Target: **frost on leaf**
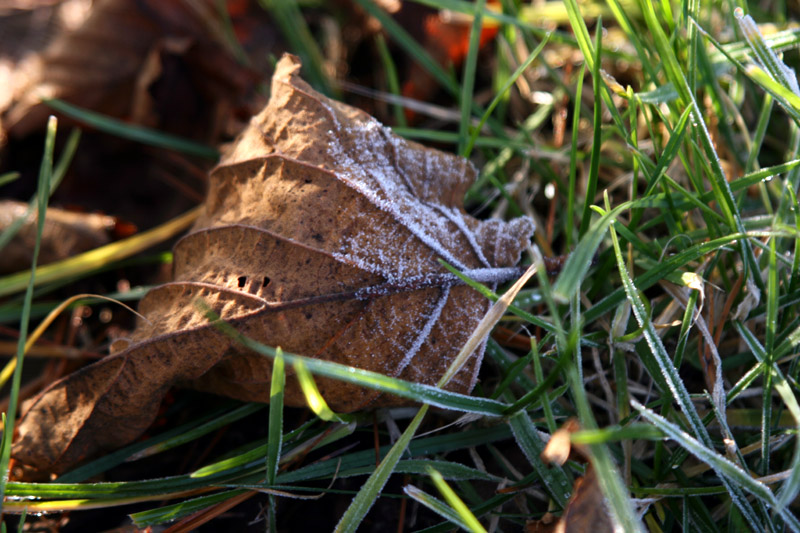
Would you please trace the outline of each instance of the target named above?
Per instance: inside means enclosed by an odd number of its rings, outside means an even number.
[[[205,213],[175,248],[174,281],[150,291],[139,306],[145,317],[128,340],[115,344],[113,354],[50,387],[31,403],[21,424],[13,455],[18,462],[41,472],[62,471],[90,455],[120,446],[137,437],[152,422],[162,395],[171,385],[182,384],[247,401],[268,401],[272,362],[241,347],[206,321],[193,303],[199,297],[245,336],[288,351],[374,371],[412,381],[434,384],[453,360],[491,303],[461,282],[438,262],[439,257],[471,276],[492,285],[517,277],[514,267],[534,231],[531,219],[477,221],[463,211],[462,197],[476,175],[470,162],[402,139],[363,112],[320,95],[298,77],[299,61],[288,55],[279,62],[273,79],[271,101],[236,141],[212,175]],[[333,409],[344,411],[401,403],[398,398],[320,377],[318,387]],[[447,387],[466,394],[474,386],[483,352],[482,345]],[[286,405],[302,406],[305,400],[296,381],[288,379],[285,394]]]

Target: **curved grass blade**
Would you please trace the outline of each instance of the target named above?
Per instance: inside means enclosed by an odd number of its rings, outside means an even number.
[[[752,477],[746,472],[729,460],[708,447],[653,411],[632,399],[631,404],[639,413],[685,449],[707,464],[723,479],[727,479],[744,489],[750,494],[762,500],[779,513],[789,527],[794,531],[800,531],[800,522],[787,508],[780,504],[773,493],[766,485]],[[730,491],[730,485],[726,485]]]
[[[420,489],[413,485],[407,485],[402,489],[409,497],[431,510],[451,523],[462,529],[469,531],[471,529],[467,524],[453,509],[444,502]]]
[[[581,284],[592,263],[595,254],[607,230],[615,220],[618,214],[630,207],[630,203],[623,203],[611,210],[590,226],[589,230],[585,233],[575,249],[569,256],[553,288],[553,297],[558,301],[567,302],[579,291]]]
[[[430,466],[427,470],[429,475],[437,488],[443,496],[445,500],[465,525],[468,530],[474,533],[486,533],[485,529],[466,505],[446,482],[440,473]]]
[[[204,208],[199,206],[157,227],[125,239],[111,243],[66,259],[49,264],[39,269],[34,284],[38,286],[47,283],[80,276],[109,264],[114,261],[129,257],[169,238],[189,227],[196,219]],[[15,293],[23,289],[32,280],[31,271],[28,270],[0,278],[0,297]]]
[[[55,110],[69,117],[105,132],[116,136],[148,145],[177,151],[186,154],[216,161],[219,157],[218,151],[205,145],[192,141],[121,121],[68,103],[58,99],[44,97],[43,102]]]
[[[692,430],[701,443],[713,451],[713,443],[694,406],[687,390],[653,325],[637,288],[627,271],[615,230],[611,226],[611,235],[618,268],[626,295],[631,304],[632,310],[637,321],[643,329],[643,334],[650,350],[658,364],[661,375],[665,379],[673,398],[677,402],[687,419]],[[734,486],[726,477],[722,480],[730,490],[733,501],[751,525],[757,529],[758,520],[752,507],[738,486]]]

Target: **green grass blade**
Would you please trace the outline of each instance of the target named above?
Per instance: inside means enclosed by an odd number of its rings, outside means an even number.
[[[35,286],[80,276],[101,268],[115,261],[130,257],[173,236],[187,228],[192,224],[203,210],[202,206],[193,209],[182,215],[155,228],[63,260],[51,263],[39,269],[35,281]],[[32,278],[30,270],[0,278],[0,297],[16,293],[24,288]]]
[[[579,236],[583,236],[588,229],[591,219],[591,208],[596,194],[600,162],[600,156],[602,145],[602,97],[604,89],[600,74],[602,23],[602,19],[598,19],[595,51],[596,55],[593,60],[592,70],[594,100],[593,113],[593,137],[589,173],[587,179],[582,216],[579,231]]]
[[[449,506],[444,502],[433,496],[412,485],[406,485],[403,489],[406,495],[431,510],[451,523],[466,531],[470,530],[469,525]]]
[[[503,85],[497,92],[481,118],[477,126],[473,129],[466,147],[462,154],[463,156],[468,158],[476,144],[476,142],[484,125],[496,107],[507,95],[511,87],[524,72],[530,67],[533,62],[539,55],[549,40],[550,35],[549,32],[536,48],[530,53],[528,57],[506,80]],[[578,98],[578,108],[580,101]]]
[[[223,408],[212,412],[204,417],[179,426],[145,441],[128,446],[66,473],[58,478],[58,483],[76,483],[98,475],[126,461],[150,456],[192,441],[200,437],[265,408],[264,405],[250,403],[234,409]]]
[[[611,230],[611,236],[618,267],[627,298],[630,302],[637,321],[643,329],[643,334],[650,350],[658,364],[661,376],[665,379],[673,398],[677,402],[687,419],[692,430],[703,445],[713,450],[711,439],[696,410],[681,378],[656,331],[637,289],[627,271],[616,234],[612,225]],[[748,501],[743,496],[740,488],[733,486],[723,478],[730,490],[733,501],[753,526],[758,523],[755,513]]]
[[[536,428],[531,421],[528,415],[524,411],[517,413],[510,417],[508,421],[517,443],[547,489],[548,493],[561,508],[565,508],[572,492],[572,482],[562,468],[557,466],[547,467],[539,457],[544,449],[544,444]]]
[[[481,524],[463,501],[447,483],[439,472],[429,466],[428,473],[437,488],[444,497],[446,501],[465,525],[468,530],[474,533],[486,533],[486,529]]]
[[[553,288],[553,296],[558,301],[567,302],[579,291],[584,278],[591,267],[595,254],[607,231],[620,213],[631,206],[627,203],[623,203],[601,216],[601,218],[591,225],[567,260]]]
[[[372,0],[356,0],[357,4],[363,8],[367,13],[379,21],[384,30],[406,51],[408,55],[416,61],[444,87],[453,95],[457,95],[459,91],[459,85],[451,76],[447,74],[425,48],[421,45],[402,27]]]
[[[5,417],[3,429],[2,446],[0,453],[0,516],[5,497],[9,473],[8,470],[21,383],[25,346],[27,339],[38,256],[40,251],[42,234],[44,226],[53,169],[53,156],[57,127],[57,120],[51,116],[48,121],[43,155],[41,161],[37,186],[37,234],[31,261],[30,278],[26,289],[20,323],[19,335],[16,354],[16,367],[14,371],[11,390],[9,394],[9,407]]]
[[[308,75],[311,85],[320,91],[330,96],[334,94],[333,90],[325,70],[325,59],[310,30],[296,0],[258,0],[262,7],[270,12],[280,29],[283,36],[289,43],[292,51],[301,58],[304,72]]]
[[[71,133],[65,145],[58,162],[52,172],[49,188],[49,195],[53,194],[63,178],[77,148],[80,138],[80,130],[75,129]],[[0,250],[2,250],[20,230],[37,205],[37,194],[29,202],[26,212],[20,217],[16,219],[0,233]]]
[[[372,506],[382,491],[383,487],[407,448],[428,410],[428,404],[422,406],[401,436],[362,487],[335,528],[335,533],[347,533],[356,531],[363,518]]]
[[[738,466],[683,431],[677,426],[636,401],[632,399],[632,406],[644,417],[690,453],[713,468],[721,478],[730,480],[750,494],[762,500],[778,512],[792,530],[800,532],[800,521],[787,509],[781,505],[767,486],[756,480]]]
[[[462,76],[460,97],[461,117],[459,125],[459,146],[458,151],[463,157],[468,157],[467,144],[470,138],[470,122],[472,114],[473,96],[476,68],[483,22],[483,9],[487,0],[477,0],[470,33],[468,50],[464,65]]]
[[[285,379],[284,362],[282,351],[278,348],[273,362],[270,395],[269,423],[268,428],[268,444],[266,461],[267,483],[274,484],[278,469],[283,437],[283,414]]]
[[[15,181],[19,178],[21,174],[15,171],[11,171],[13,172],[8,172],[4,174],[0,175],[0,187],[6,185]]]
[[[420,402],[425,402],[438,407],[477,413],[488,416],[501,416],[508,405],[501,402],[449,392],[432,386],[409,382],[389,377],[385,375],[331,362],[284,352],[283,356],[288,363],[293,364],[300,360],[313,374],[341,380],[368,388],[393,394]],[[275,349],[247,338],[223,323],[217,323],[218,327],[248,348],[273,359],[276,355]]]
[[[199,143],[154,130],[131,124],[85,109],[73,105],[61,100],[45,98],[43,102],[57,111],[80,122],[110,134],[147,145],[173,150],[185,154],[215,161],[219,158],[219,153],[215,149]]]
[[[297,379],[305,396],[306,402],[310,409],[323,421],[345,423],[352,421],[352,417],[347,415],[341,415],[332,411],[318,389],[311,373],[306,366],[303,359],[297,358],[293,363]],[[276,357],[283,357],[279,347],[276,351]]]

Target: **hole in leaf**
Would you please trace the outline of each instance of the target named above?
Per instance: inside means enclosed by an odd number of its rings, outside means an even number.
[[[238,279],[238,286],[239,288],[243,288],[245,285],[247,281],[247,277],[245,276],[240,276]]]
[[[263,279],[263,283],[261,287],[266,288],[270,282],[271,281],[269,277],[265,276]]]

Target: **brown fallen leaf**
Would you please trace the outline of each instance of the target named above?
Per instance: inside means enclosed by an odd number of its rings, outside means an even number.
[[[74,212],[50,207],[47,211],[41,242],[39,264],[47,264],[109,243],[118,222],[114,217],[99,214]],[[34,209],[25,220],[16,235],[2,249],[0,256],[0,275],[25,269],[30,267],[37,230],[36,213]],[[18,218],[25,217],[29,204],[10,200],[0,200],[0,233],[13,225]]]
[[[155,288],[142,300],[139,310],[144,316],[129,340],[114,343],[113,354],[51,386],[27,406],[12,453],[18,465],[28,467],[28,475],[62,472],[91,455],[123,445],[140,435],[153,420],[162,396],[171,385],[180,383],[247,401],[269,401],[271,361],[246,350],[209,323],[194,303],[199,297],[244,335],[287,351],[346,364],[421,383],[433,384],[445,371],[491,303],[452,275],[437,261],[441,258],[470,276],[492,285],[518,277],[521,272],[514,266],[534,231],[531,219],[477,221],[464,212],[461,201],[476,172],[468,161],[401,139],[364,112],[321,96],[299,78],[300,61],[287,55],[277,65],[269,105],[254,118],[212,175],[205,211],[191,232],[174,247],[174,282]],[[332,380],[318,379],[318,387],[333,409],[343,411],[400,403],[400,399]],[[474,386],[483,353],[483,344],[447,387],[466,394]],[[285,403],[294,407],[306,403],[295,379],[286,384]]]
[[[2,118],[3,127],[13,137],[22,137],[43,127],[52,109],[40,101],[42,97],[58,98],[84,108],[202,141],[214,142],[231,105],[239,100],[256,82],[255,75],[236,61],[227,40],[223,37],[218,12],[213,2],[206,0],[188,2],[172,0],[97,0],[88,18],[76,30],[68,29],[57,35],[43,53],[34,57],[18,70],[28,81],[16,88],[13,104]]]
[[[575,481],[572,494],[561,517],[557,522],[549,514],[540,520],[526,522],[525,533],[583,533],[589,531],[593,533],[613,533],[615,529],[596,471],[590,460],[590,453],[587,446],[570,443],[570,435],[581,429],[577,419],[568,419],[563,426],[553,433],[541,455],[542,461],[552,464],[563,465],[571,454],[588,462],[584,475]]]

